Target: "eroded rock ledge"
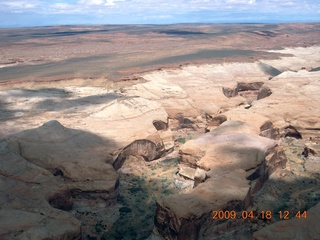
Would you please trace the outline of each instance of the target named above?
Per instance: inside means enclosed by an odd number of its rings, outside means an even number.
[[[211,239],[219,234],[219,229],[226,228],[229,232],[241,224],[241,220],[233,220],[227,221],[211,220],[212,214],[212,210],[223,210],[227,209],[240,211],[249,207],[252,203],[252,195],[260,189],[271,173],[279,167],[284,168],[287,160],[281,147],[277,145],[274,140],[258,136],[254,132],[248,125],[242,122],[232,121],[227,121],[214,130],[196,139],[189,141],[181,147],[180,151],[181,159],[181,165],[187,166],[196,169],[194,178],[195,180],[195,186],[191,191],[186,194],[173,195],[166,197],[162,200],[157,201],[157,206],[155,222],[155,231],[166,239]],[[209,228],[210,235],[206,235]]]

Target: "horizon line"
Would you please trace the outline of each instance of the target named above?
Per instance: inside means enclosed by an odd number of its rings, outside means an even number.
[[[167,23],[109,23],[111,24],[105,23],[87,23],[63,24],[41,25],[21,25],[13,26],[15,25],[0,26],[0,29],[6,29],[25,28],[56,27],[80,26],[130,26],[139,25],[146,26],[151,25],[160,26],[181,25],[199,25],[203,24],[214,25],[224,24],[229,25],[234,24],[245,25],[264,24],[268,25],[275,24],[320,24],[320,21],[266,21],[262,21],[260,22],[189,22]]]

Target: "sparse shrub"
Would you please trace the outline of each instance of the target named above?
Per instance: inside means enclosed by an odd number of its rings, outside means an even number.
[[[96,240],[96,237],[93,237],[89,235],[87,235],[86,238],[88,240]]]
[[[138,186],[139,187],[133,187],[129,188],[129,191],[134,194],[135,193],[140,192],[138,191],[142,191],[142,188]]]
[[[127,207],[121,207],[119,210],[120,213],[129,213],[133,211],[129,208]]]
[[[125,199],[125,197],[123,195],[119,194],[117,198],[117,202],[123,205],[127,205]]]
[[[186,139],[184,138],[178,138],[177,141],[182,144],[185,144],[186,143]]]
[[[163,192],[164,195],[167,196],[173,193],[168,189],[165,189]]]
[[[102,226],[100,224],[96,224],[95,226],[95,230],[98,234],[99,233],[102,231]]]
[[[157,164],[153,165],[152,166],[151,164],[150,169],[153,170],[157,169]]]

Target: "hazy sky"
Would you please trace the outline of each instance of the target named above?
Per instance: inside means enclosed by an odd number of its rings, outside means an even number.
[[[31,26],[56,25],[69,24],[121,24],[148,23],[152,24],[214,22],[224,23],[273,22],[320,22],[320,0],[175,0],[168,1],[162,0],[53,0],[0,0],[0,27]]]

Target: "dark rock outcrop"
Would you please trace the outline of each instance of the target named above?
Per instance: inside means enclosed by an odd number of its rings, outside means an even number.
[[[207,124],[206,130],[207,132],[210,131],[216,127],[221,125],[223,122],[227,121],[227,117],[224,115],[222,115],[212,116],[208,114],[204,115],[206,116],[206,120]]]
[[[306,158],[307,157],[311,156],[320,157],[320,144],[308,144],[304,147],[303,154]]]
[[[268,97],[272,94],[272,90],[268,87],[269,86],[263,85],[259,90],[257,97],[257,101],[258,100]]]
[[[161,144],[157,145],[153,142],[149,140],[145,139],[141,140],[137,140],[132,143],[123,149],[117,157],[113,163],[113,167],[117,170],[117,169],[122,168],[121,167],[126,159],[130,156],[141,156],[147,161],[151,161],[156,159],[162,156],[165,151],[164,146]]]
[[[223,87],[222,90],[224,95],[229,98],[235,97],[239,95],[249,100],[259,100],[267,97],[271,95],[272,93],[271,89],[262,82],[238,82],[236,86],[233,88]]]
[[[273,139],[275,140],[280,138],[279,128],[274,127],[273,123],[272,122],[268,120],[260,127],[260,136],[268,138]]]
[[[168,124],[160,120],[156,120],[152,122],[154,123],[153,124],[158,131],[165,130],[169,129],[168,128]]]
[[[294,127],[290,125],[291,126],[287,126],[285,129],[285,136],[283,137],[292,137],[297,139],[301,139],[302,137],[301,133]]]

